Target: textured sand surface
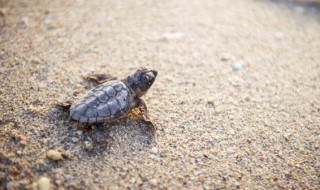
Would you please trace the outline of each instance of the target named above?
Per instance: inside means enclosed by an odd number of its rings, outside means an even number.
[[[119,1],[115,0],[95,1],[74,0],[70,1],[0,0],[0,189],[46,189],[49,185],[63,189],[203,189],[318,189],[320,185],[320,21],[319,1],[283,1],[227,0]],[[133,72],[141,66],[156,69],[159,73],[155,83],[145,97],[150,113],[158,129],[154,138],[149,126],[132,116],[104,126],[110,137],[106,143],[94,143],[90,128],[68,120],[69,113],[56,106],[56,102],[74,101],[94,86],[82,77],[94,73],[107,73],[122,78]]]

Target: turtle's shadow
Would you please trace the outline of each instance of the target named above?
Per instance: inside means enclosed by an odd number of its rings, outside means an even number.
[[[63,121],[64,125],[66,128],[61,131],[62,134],[68,134],[67,140],[72,142],[72,136],[78,136],[80,141],[76,144],[83,152],[87,152],[89,156],[96,155],[100,155],[101,153],[122,154],[127,154],[136,151],[140,151],[147,148],[155,142],[155,131],[154,127],[147,123],[140,117],[132,112],[131,112],[125,117],[115,121],[102,124],[102,131],[106,134],[106,138],[102,141],[95,139],[94,132],[92,128],[93,125],[87,124],[82,124],[74,121],[69,118],[69,111],[63,108],[59,108],[60,112],[59,116],[55,117],[54,120]],[[79,131],[81,131],[81,135],[78,135]]]

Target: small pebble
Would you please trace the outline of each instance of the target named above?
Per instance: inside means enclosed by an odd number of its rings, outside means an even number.
[[[195,171],[192,173],[197,176],[201,174],[202,172],[199,170]]]
[[[219,107],[215,107],[215,110],[214,110],[216,114],[219,114],[223,112],[223,109],[220,105]]]
[[[234,153],[234,149],[231,147],[230,146],[227,150],[227,153],[230,154]]]
[[[244,82],[243,79],[237,76],[233,76],[228,79],[228,81],[235,87],[240,87],[243,83]]]
[[[277,104],[272,104],[271,107],[275,109],[279,107],[278,106]]]
[[[49,150],[47,153],[47,157],[52,160],[56,161],[61,160],[63,159],[62,155],[59,151],[55,150]]]
[[[45,19],[43,22],[43,24],[48,25],[50,25],[52,21],[49,19]]]
[[[232,55],[227,53],[223,53],[225,54],[222,54],[220,60],[221,58],[221,61],[225,62],[231,60],[231,61],[235,61],[235,57]]]
[[[51,113],[59,113],[59,109],[57,108],[52,108],[51,111]]]
[[[72,142],[76,143],[79,142],[79,138],[75,137],[72,137]]]
[[[28,18],[26,17],[21,17],[19,21],[20,23],[24,24],[28,24]]]
[[[70,180],[72,178],[71,175],[67,174],[65,176],[65,180]]]
[[[46,26],[48,30],[51,30],[56,28],[59,27],[59,23],[54,20],[47,19],[43,21],[44,26]]]
[[[149,158],[154,159],[152,160],[160,161],[160,158],[157,156],[153,155],[149,155]]]
[[[248,137],[247,141],[250,145],[252,142],[253,141],[249,138]]]
[[[152,147],[150,150],[151,153],[156,154],[158,153],[158,149],[156,147]]]
[[[41,89],[46,87],[47,86],[46,83],[40,82],[38,83],[37,84],[38,88]]]
[[[181,111],[185,114],[187,115],[189,112],[190,111],[186,108],[182,108]]]
[[[85,148],[88,152],[89,151],[93,150],[93,146],[92,143],[91,143],[88,141],[86,141],[85,144]]]
[[[6,189],[10,190],[13,189],[13,186],[11,182],[10,182],[6,184]]]
[[[55,182],[59,187],[61,183],[61,180],[56,180]]]
[[[238,62],[234,62],[232,65],[232,69],[235,71],[237,71],[243,68],[243,63],[240,61],[236,61]]]
[[[174,33],[164,33],[160,39],[160,41],[169,41],[183,38],[184,35],[182,33],[176,32],[172,32]]]
[[[230,130],[229,133],[229,134],[233,136],[234,135],[236,134],[234,130]]]
[[[208,104],[210,105],[214,105],[214,98],[210,97],[209,97],[207,101]]]
[[[46,177],[41,177],[38,182],[38,189],[41,190],[50,190],[51,188],[51,186],[50,179]]]
[[[136,181],[136,179],[135,178],[131,178],[130,181],[130,183],[134,184]]]
[[[27,144],[27,142],[23,140],[21,142],[20,140],[20,144],[23,146],[26,146]]]
[[[233,115],[228,115],[228,117],[230,120],[234,120],[235,118],[235,116]]]
[[[63,171],[63,169],[61,168],[53,168],[52,171],[54,173],[62,173]]]
[[[203,154],[200,152],[196,152],[195,155],[196,158],[203,158]]]
[[[153,179],[149,180],[149,182],[152,186],[156,186],[157,184],[157,180],[156,179]]]

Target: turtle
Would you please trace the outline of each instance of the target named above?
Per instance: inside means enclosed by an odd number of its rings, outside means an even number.
[[[147,107],[145,101],[141,97],[146,94],[149,89],[153,84],[158,74],[157,70],[152,70],[145,68],[140,68],[133,74],[121,80],[111,80],[103,83],[90,90],[81,98],[73,103],[70,108],[70,119],[74,120],[81,123],[91,124],[97,132],[101,132],[102,123],[111,122],[125,116],[134,108],[139,108],[145,121],[149,123],[152,123],[148,115]]]

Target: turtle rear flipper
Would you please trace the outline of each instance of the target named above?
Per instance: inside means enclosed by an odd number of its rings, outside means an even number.
[[[107,81],[116,80],[117,78],[112,76],[109,74],[91,74],[93,75],[88,75],[82,78],[86,79],[84,80],[92,81],[98,84],[101,84],[107,82]],[[60,107],[64,110],[62,111],[69,111],[70,108],[72,104],[72,101],[70,100],[67,100],[63,101],[56,101],[54,104],[55,107]]]
[[[108,139],[109,141],[111,137],[110,136],[107,130],[103,129],[103,125],[100,123],[96,123],[91,126],[92,130],[92,137],[95,142],[99,143],[104,142],[108,142]]]
[[[94,82],[98,84],[100,84],[113,80],[117,80],[117,77],[115,77],[109,74],[89,74],[89,75],[82,77],[86,80]]]
[[[70,108],[72,104],[72,101],[71,100],[68,100],[64,101],[57,101],[54,103],[54,107],[58,107],[62,108],[63,111],[68,111]]]

